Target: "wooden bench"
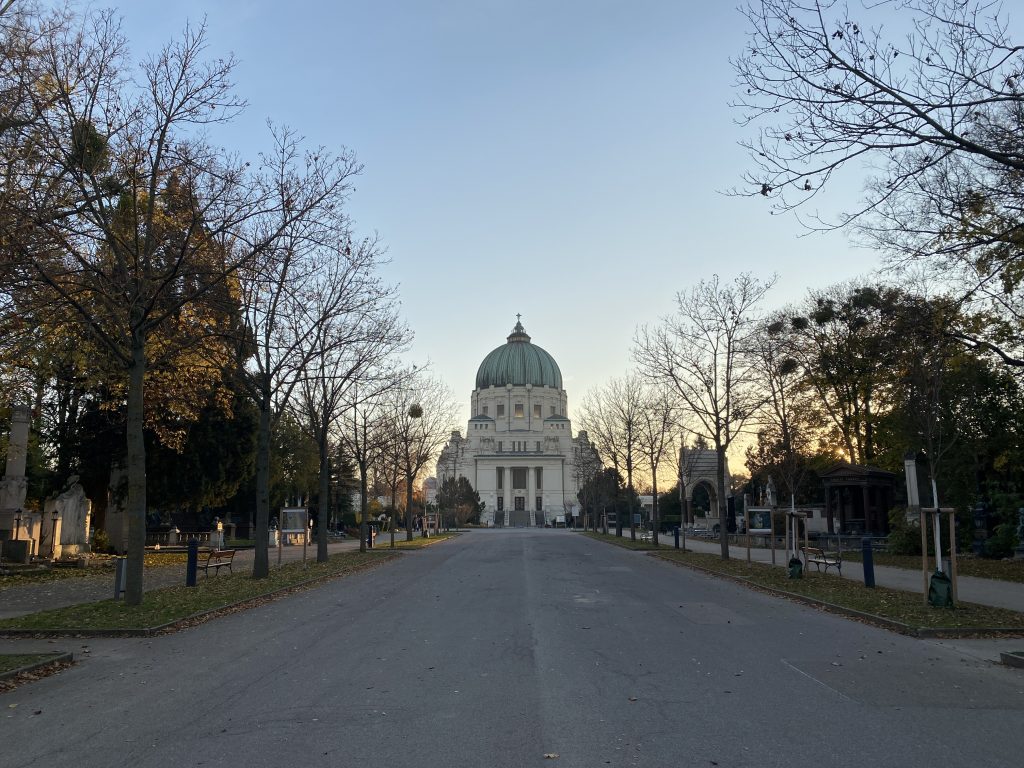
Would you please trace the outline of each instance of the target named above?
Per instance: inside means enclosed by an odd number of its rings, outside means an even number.
[[[826,553],[822,548],[804,547],[802,549],[805,559],[808,564],[814,563],[818,571],[821,572],[821,566],[825,567],[826,574],[830,567],[835,567],[841,576],[842,557],[840,552],[830,552]]]
[[[211,549],[205,553],[205,561],[200,563],[199,567],[203,569],[207,578],[209,568],[214,568],[216,575],[220,567],[228,567],[229,571],[233,573],[232,566],[232,562],[236,550],[221,550]]]

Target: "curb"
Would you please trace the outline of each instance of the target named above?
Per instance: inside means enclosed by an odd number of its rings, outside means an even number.
[[[234,611],[267,599],[272,600],[317,584],[379,566],[384,563],[367,563],[353,571],[325,575],[274,590],[249,597],[237,602],[208,609],[152,627],[113,629],[72,628],[50,629],[26,629],[20,628],[0,629],[0,639],[35,638],[60,638],[71,637],[94,638],[140,638],[172,633]]]
[[[661,556],[655,551],[651,555],[670,563],[702,572],[716,577],[733,581],[754,590],[791,599],[836,614],[862,620],[875,626],[919,639],[966,639],[984,637],[993,635],[1010,636],[1024,636],[1024,628],[1002,627],[974,627],[970,628],[950,627],[917,627],[873,614],[833,604],[823,600],[754,583],[745,578],[709,569],[699,565]]]
[[[4,681],[15,678],[22,674],[46,667],[52,664],[62,662],[74,662],[73,654],[69,652],[62,653],[58,653],[49,654],[49,658],[8,671],[0,674],[0,681]]]
[[[1024,652],[1001,652],[1000,657],[1001,663],[1006,666],[1020,668],[1024,668]]]

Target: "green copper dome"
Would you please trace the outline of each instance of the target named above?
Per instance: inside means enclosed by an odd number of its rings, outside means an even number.
[[[495,349],[485,357],[478,369],[476,377],[476,389],[482,389],[492,386],[503,387],[507,385],[523,386],[527,384],[562,389],[562,379],[559,367],[550,354],[543,349],[532,344],[521,323],[517,321],[512,333],[507,338],[507,344]]]

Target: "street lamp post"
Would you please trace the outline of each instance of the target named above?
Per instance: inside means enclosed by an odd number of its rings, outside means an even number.
[[[413,511],[412,507],[413,497],[411,485],[414,478],[407,475],[406,480],[408,486],[406,490],[407,506],[406,512],[407,540],[411,541],[413,537],[412,530],[412,517]],[[409,418],[419,421],[423,415],[423,407],[418,403],[413,403],[408,410],[408,414]],[[412,461],[409,455],[410,450],[417,450],[417,463],[419,463],[419,446],[412,445],[412,431],[411,426],[408,435],[409,442],[406,447],[407,454],[406,459],[407,463]],[[422,537],[427,538],[425,514]]]

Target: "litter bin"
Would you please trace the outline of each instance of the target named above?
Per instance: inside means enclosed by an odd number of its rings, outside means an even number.
[[[929,587],[928,596],[928,602],[933,607],[953,607],[952,587],[950,578],[944,573],[940,571],[935,571],[932,575]]]
[[[798,579],[802,578],[803,570],[803,563],[798,557],[793,557],[789,560],[788,567],[788,577],[791,579]]]

